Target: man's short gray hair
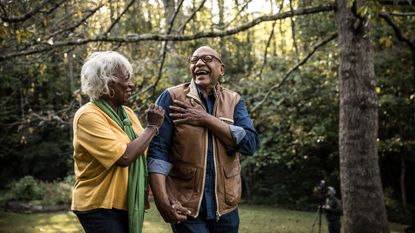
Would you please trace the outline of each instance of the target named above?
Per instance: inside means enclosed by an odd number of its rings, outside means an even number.
[[[131,78],[133,74],[133,70],[132,66],[128,60],[122,55],[117,52],[113,51],[106,51],[102,52],[95,52],[90,55],[82,67],[81,74],[81,91],[87,95],[91,98],[95,98],[97,99],[104,95],[110,95],[108,84],[111,80],[116,80],[115,74],[116,76],[120,71],[120,69],[125,68]]]
[[[336,194],[336,191],[333,187],[329,186],[328,185],[328,190],[327,191],[328,195],[333,196]]]

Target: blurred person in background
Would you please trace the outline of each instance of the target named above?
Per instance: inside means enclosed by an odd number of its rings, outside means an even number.
[[[336,191],[333,187],[329,186],[328,186],[326,194],[326,198],[325,203],[322,207],[326,215],[326,216],[328,223],[328,227],[329,233],[340,233],[341,226],[341,222],[342,208],[340,200],[336,198]]]

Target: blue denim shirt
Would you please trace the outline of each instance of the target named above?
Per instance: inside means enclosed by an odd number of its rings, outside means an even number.
[[[171,117],[169,116],[170,112],[169,106],[173,104],[169,93],[166,89],[159,97],[156,101],[156,104],[164,108],[165,112],[165,120],[159,130],[159,135],[154,138],[150,144],[148,152],[148,169],[149,173],[159,173],[168,176],[172,166],[168,161],[168,154],[170,146],[170,140],[172,136],[174,126]],[[234,125],[230,125],[230,130],[236,146],[232,148],[227,148],[228,152],[232,154],[237,151],[243,154],[250,155],[255,152],[259,143],[259,137],[255,130],[244,103],[242,97],[241,99],[235,108],[234,119]],[[213,153],[213,139],[212,134],[209,130],[208,135],[208,149],[204,193],[199,214],[207,219],[216,219],[215,183],[215,171]],[[213,108],[215,101],[215,97],[212,93],[205,98],[199,91],[199,96],[209,114],[213,114]]]

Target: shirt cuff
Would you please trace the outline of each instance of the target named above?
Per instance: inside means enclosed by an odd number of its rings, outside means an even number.
[[[236,145],[238,145],[246,135],[246,134],[245,130],[241,127],[239,126],[232,125],[228,126],[230,127],[231,134]]]
[[[166,161],[158,159],[148,158],[148,172],[151,173],[158,173],[168,176],[168,175],[170,171],[173,166],[172,164]]]

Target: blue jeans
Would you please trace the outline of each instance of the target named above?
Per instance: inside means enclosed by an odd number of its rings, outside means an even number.
[[[195,218],[188,216],[187,220],[179,224],[172,224],[172,229],[174,233],[237,233],[239,226],[239,216],[238,209],[233,211],[220,217],[219,221],[216,221],[216,219],[208,219],[199,216]]]
[[[93,209],[86,211],[74,211],[78,218],[82,226],[86,233],[128,233],[128,212],[123,210],[115,209]]]

